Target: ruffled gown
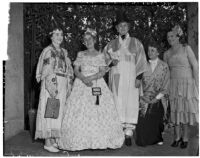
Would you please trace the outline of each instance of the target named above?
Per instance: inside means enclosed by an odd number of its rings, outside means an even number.
[[[187,47],[184,47],[184,51],[181,53],[174,54],[170,56],[169,55],[169,50],[166,55],[166,60],[169,66],[170,70],[170,94],[169,92],[170,98],[171,118],[172,123],[176,124],[180,124],[180,123],[193,125],[197,122],[198,122],[199,117],[198,98],[198,93],[194,78],[192,73],[192,69],[190,63],[188,59],[188,53],[194,53],[192,52],[187,52],[189,48],[189,46],[185,46]],[[196,60],[194,54],[193,56],[193,60]]]
[[[73,87],[71,94],[68,99],[66,105],[66,112],[63,119],[61,131],[61,136],[58,140],[58,144],[60,149],[75,151],[75,150],[94,149],[100,149],[113,148],[111,149],[120,148],[123,144],[124,140],[124,136],[123,131],[115,105],[113,100],[113,96],[111,92],[105,82],[103,78],[93,81],[93,87],[100,87],[103,95],[100,95],[99,100],[100,101],[99,105],[95,105],[96,100],[96,96],[92,96],[92,88],[85,85],[80,79],[76,78]],[[80,65],[83,75],[88,76],[95,74],[99,71],[99,66],[106,66],[103,54],[100,54],[94,57],[86,56],[84,52],[80,52],[74,64],[75,65]]]

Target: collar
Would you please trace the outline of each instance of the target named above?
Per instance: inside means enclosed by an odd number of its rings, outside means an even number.
[[[123,41],[120,35],[117,37],[119,37],[119,41],[120,43],[124,43],[126,40],[127,42],[127,40],[130,36],[128,32],[125,36],[125,39]]]
[[[149,63],[152,64],[157,64],[158,60],[158,58],[154,59],[156,60],[149,60]]]

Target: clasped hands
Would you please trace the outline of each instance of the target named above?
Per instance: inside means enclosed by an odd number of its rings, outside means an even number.
[[[148,97],[142,96],[140,98],[140,102],[149,104],[153,104],[158,102],[159,100],[155,98],[151,99],[151,101]]]
[[[90,87],[94,86],[93,85],[92,80],[94,79],[90,76],[86,76],[88,77],[85,76],[83,77],[81,77],[82,82],[87,86]]]
[[[155,98],[151,100],[147,97],[143,96],[141,96],[140,99],[140,104],[139,108],[142,115],[143,116],[145,116],[145,114],[149,104],[153,104],[158,102],[159,100]]]

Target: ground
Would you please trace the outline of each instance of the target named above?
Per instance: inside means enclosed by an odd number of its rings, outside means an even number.
[[[142,147],[136,146],[133,138],[133,144],[130,148],[124,145],[123,146],[122,148],[113,150],[109,149],[103,150],[88,150],[72,152],[68,151],[61,151],[58,153],[51,153],[43,149],[43,141],[41,140],[37,140],[33,142],[32,141],[29,131],[23,131],[17,135],[8,140],[4,142],[4,156],[197,156],[198,153],[199,141],[197,129],[194,127],[190,127],[190,132],[189,134],[190,138],[188,148],[184,149],[179,148],[181,147],[174,148],[170,146],[173,140],[173,130],[172,128],[166,129],[164,133],[163,132],[164,143],[162,146],[156,145],[149,146],[145,147]]]

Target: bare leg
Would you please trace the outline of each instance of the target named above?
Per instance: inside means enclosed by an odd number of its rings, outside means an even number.
[[[175,125],[174,130],[174,138],[177,142],[179,140],[181,136],[180,131],[180,125]]]
[[[188,124],[183,124],[183,140],[184,142],[188,142]]]
[[[51,138],[50,140],[52,145],[53,144],[55,143],[55,138]]]

